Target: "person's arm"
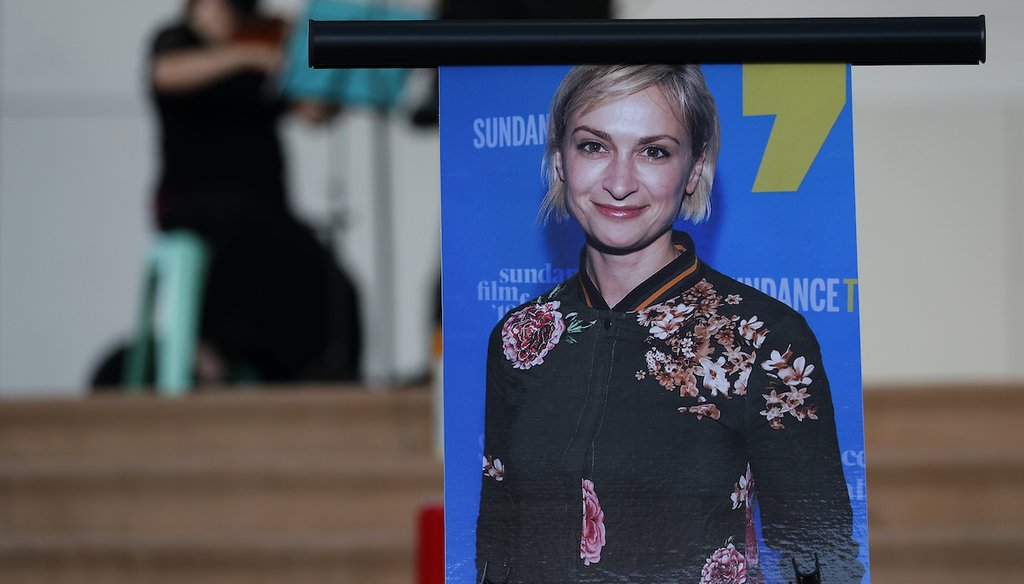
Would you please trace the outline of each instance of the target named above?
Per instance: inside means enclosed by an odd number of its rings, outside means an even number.
[[[488,348],[486,392],[484,448],[482,463],[483,471],[479,512],[477,524],[477,575],[476,582],[485,582],[495,584],[505,582],[511,568],[511,557],[510,544],[513,540],[516,527],[510,487],[515,475],[514,469],[509,473],[504,464],[508,450],[509,433],[514,407],[506,371],[507,365],[503,352],[500,325],[492,333]]]
[[[281,64],[281,51],[275,47],[256,44],[227,44],[223,46],[194,48],[157,53],[153,58],[151,67],[152,83],[156,92],[167,94],[188,92],[204,87],[232,74],[247,70],[266,73],[272,73],[278,70]]]
[[[852,539],[852,514],[838,446],[832,397],[817,341],[801,316],[791,315],[775,324],[758,350],[746,396],[746,441],[756,497],[759,502],[763,535],[768,546],[783,552],[781,573],[788,578],[792,575],[792,558],[804,573],[814,569],[814,554],[818,555],[821,565],[821,581],[825,584],[860,583],[865,569],[857,559],[859,545]]]

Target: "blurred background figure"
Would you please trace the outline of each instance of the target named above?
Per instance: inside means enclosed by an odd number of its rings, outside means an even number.
[[[327,122],[334,112],[331,107],[310,102],[290,103],[282,97],[275,79],[281,67],[286,24],[261,13],[257,0],[186,0],[181,20],[158,31],[152,44],[149,81],[160,127],[160,168],[153,208],[155,223],[160,231],[187,230],[197,234],[213,249],[200,318],[200,340],[196,353],[196,374],[198,383],[222,383],[245,378],[271,382],[303,380],[350,380],[358,377],[361,340],[355,288],[328,252],[289,209],[285,184],[285,161],[278,133],[279,118],[293,111],[311,122]]]

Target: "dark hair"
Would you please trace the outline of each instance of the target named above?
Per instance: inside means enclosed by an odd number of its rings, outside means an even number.
[[[228,4],[234,8],[239,13],[243,15],[251,15],[256,14],[259,10],[259,0],[226,0]],[[189,14],[198,0],[187,0],[184,13]]]
[[[230,4],[232,4],[236,10],[243,14],[252,14],[257,12],[259,8],[259,0],[229,0]]]

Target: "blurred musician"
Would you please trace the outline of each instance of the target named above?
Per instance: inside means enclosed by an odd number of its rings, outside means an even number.
[[[199,234],[214,250],[204,301],[196,369],[199,382],[222,383],[238,377],[235,370],[242,363],[265,381],[356,378],[361,346],[354,288],[307,227],[296,221],[288,207],[285,182],[285,162],[278,133],[278,122],[291,110],[315,122],[330,119],[330,109],[313,104],[289,105],[274,88],[273,80],[283,61],[282,44],[288,30],[284,21],[263,15],[256,0],[186,0],[181,20],[159,31],[153,41],[148,80],[160,123],[161,166],[155,197],[155,220],[160,230],[185,229]]]

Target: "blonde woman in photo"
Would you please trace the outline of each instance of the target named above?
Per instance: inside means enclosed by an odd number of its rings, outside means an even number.
[[[859,582],[864,572],[851,534],[852,516],[838,448],[831,394],[817,341],[802,317],[787,306],[714,270],[702,261],[690,236],[672,228],[679,217],[696,223],[710,216],[712,183],[719,149],[719,124],[714,100],[697,65],[575,66],[561,82],[552,103],[545,161],[549,188],[540,212],[542,221],[577,221],[586,235],[578,274],[504,317],[491,334],[487,370],[483,480],[477,529],[478,582],[553,583],[557,582],[750,583],[763,581],[757,538],[779,551],[790,575],[794,559],[803,571],[812,571],[818,558],[824,583]],[[755,502],[760,511],[761,530],[754,529]]]

